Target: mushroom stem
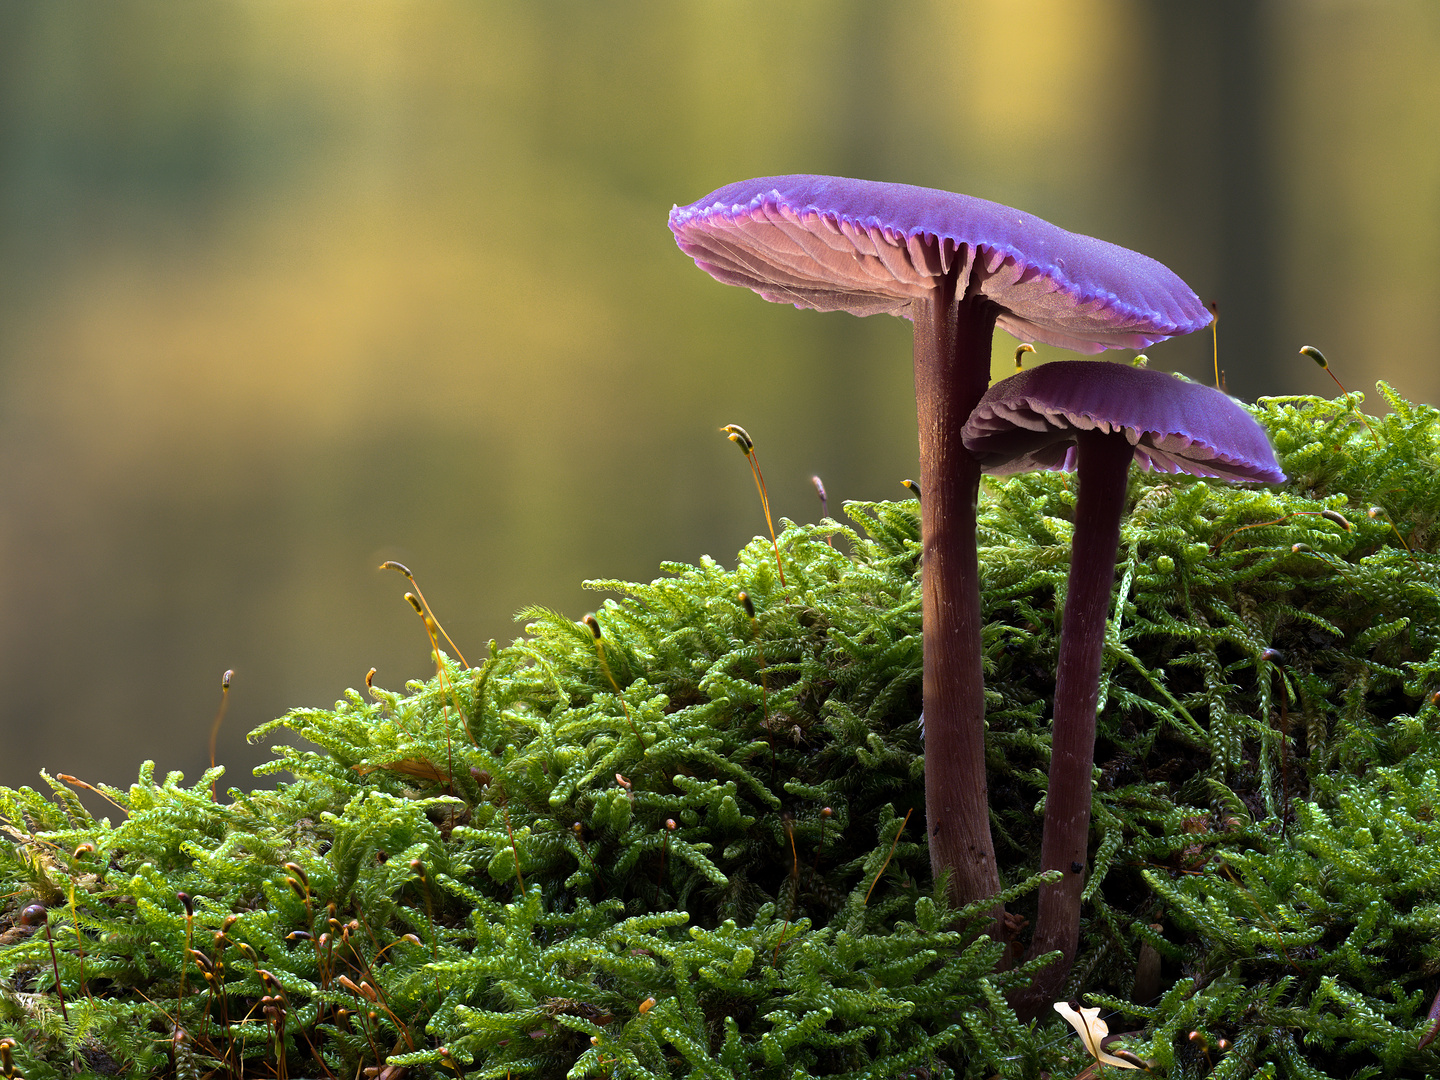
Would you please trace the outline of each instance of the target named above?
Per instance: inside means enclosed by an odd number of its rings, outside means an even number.
[[[980,466],[961,441],[961,430],[989,383],[991,341],[999,308],[985,297],[964,295],[957,287],[959,260],[926,299],[913,301],[914,361],[921,469],[923,562],[922,566],[926,809],[931,866],[936,879],[949,872],[949,896],[958,906],[996,895],[1000,890],[989,818],[985,753],[980,590],[975,528]]]
[[[1123,433],[1094,430],[1077,434],[1078,497],[1056,680],[1051,760],[1042,841],[1041,870],[1061,870],[1061,881],[1040,887],[1036,928],[1028,954],[1033,957],[1058,949],[1062,959],[1044,968],[1021,995],[1028,1009],[1016,1003],[1021,1015],[1034,1015],[1054,1001],[1069,973],[1077,951],[1082,893],[1087,865],[1097,707],[1104,643],[1133,447]]]

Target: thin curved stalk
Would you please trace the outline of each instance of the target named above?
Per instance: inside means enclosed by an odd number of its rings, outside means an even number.
[[[1034,1015],[1054,1001],[1069,974],[1077,950],[1082,893],[1087,865],[1097,707],[1106,629],[1114,582],[1120,527],[1133,448],[1122,433],[1080,432],[1078,447],[1079,492],[1057,672],[1051,759],[1042,843],[1041,870],[1059,870],[1064,875],[1058,882],[1041,886],[1036,928],[1028,954],[1032,957],[1058,949],[1062,958],[1041,971],[1014,1003],[1022,1015]]]

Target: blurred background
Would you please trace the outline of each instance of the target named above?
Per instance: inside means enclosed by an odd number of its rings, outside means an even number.
[[[242,733],[292,706],[329,704],[373,667],[390,688],[432,671],[423,630],[382,558],[408,562],[451,636],[472,659],[520,632],[512,613],[536,602],[579,616],[602,602],[583,578],[654,578],[661,560],[731,559],[764,526],[744,459],[716,428],[739,422],[755,436],[778,515],[818,518],[810,474],[823,476],[832,502],[905,496],[899,480],[917,473],[908,322],[796,311],[711,281],[673,246],[667,211],[742,177],[805,171],[914,183],[981,195],[1158,257],[1220,308],[1219,352],[1230,390],[1244,397],[1334,389],[1296,349],[1316,344],[1353,390],[1385,377],[1414,399],[1440,402],[1440,11],[1432,0],[894,2],[587,0],[50,5],[36,0],[0,9],[0,784],[36,784],[39,767],[125,785],[143,759],[199,777],[224,669],[236,671],[219,757],[240,786],[263,755]],[[1152,365],[1208,377],[1209,334],[1151,348]],[[997,336],[1000,375],[1015,343]]]

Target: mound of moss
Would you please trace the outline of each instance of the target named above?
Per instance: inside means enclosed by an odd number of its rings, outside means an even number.
[[[785,586],[769,541],[748,545],[734,567],[670,565],[654,583],[591,582],[610,594],[590,626],[539,608],[524,613],[527,635],[470,668],[444,657],[430,683],[350,693],[332,709],[299,709],[252,735],[298,734],[259,774],[292,776],[272,788],[214,797],[218,768],[191,786],[145,767],[129,790],[100,787],[119,821],[94,818],[67,782],[45,777],[49,792],[1,789],[0,1035],[0,1076],[371,1077],[961,1077],[1075,1075],[1092,1059],[1057,1018],[1021,1025],[1005,1002],[1033,969],[1006,966],[1015,944],[974,937],[987,912],[948,910],[928,871],[923,791],[917,505],[849,504],[855,526],[787,524],[778,544]],[[1092,1002],[1157,1074],[1177,1077],[1433,1075],[1440,1067],[1426,1011],[1440,981],[1440,655],[1440,414],[1382,388],[1394,411],[1363,422],[1350,400],[1270,399],[1257,406],[1291,481],[1265,490],[1137,473],[1122,547],[1097,746],[1093,869],[1070,996]],[[981,506],[992,812],[1008,907],[1022,917],[1033,904],[1048,753],[1048,717],[1074,501],[1073,478],[1049,473],[988,484]]]

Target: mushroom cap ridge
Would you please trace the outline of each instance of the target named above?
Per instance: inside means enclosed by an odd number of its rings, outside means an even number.
[[[1062,229],[1032,215],[976,197],[902,184],[802,174],[751,179],[723,187],[688,206],[673,208],[668,221],[680,247],[701,268],[722,282],[749,287],[768,300],[823,310],[845,310],[861,316],[882,312],[909,318],[910,302],[935,287],[935,280],[960,262],[960,283],[992,299],[1002,310],[996,323],[1014,336],[1092,354],[1107,348],[1138,348],[1207,326],[1211,316],[1185,282],[1157,261],[1110,243]]]
[[[1136,462],[1143,468],[1236,480],[1279,482],[1285,479],[1263,429],[1238,402],[1218,390],[1158,371],[1121,364],[1086,361],[1056,361],[1032,368],[992,385],[972,413],[963,430],[963,442],[987,472],[1001,476],[1024,471],[1074,469],[1076,432],[1084,430],[1121,431],[1134,448]]]

